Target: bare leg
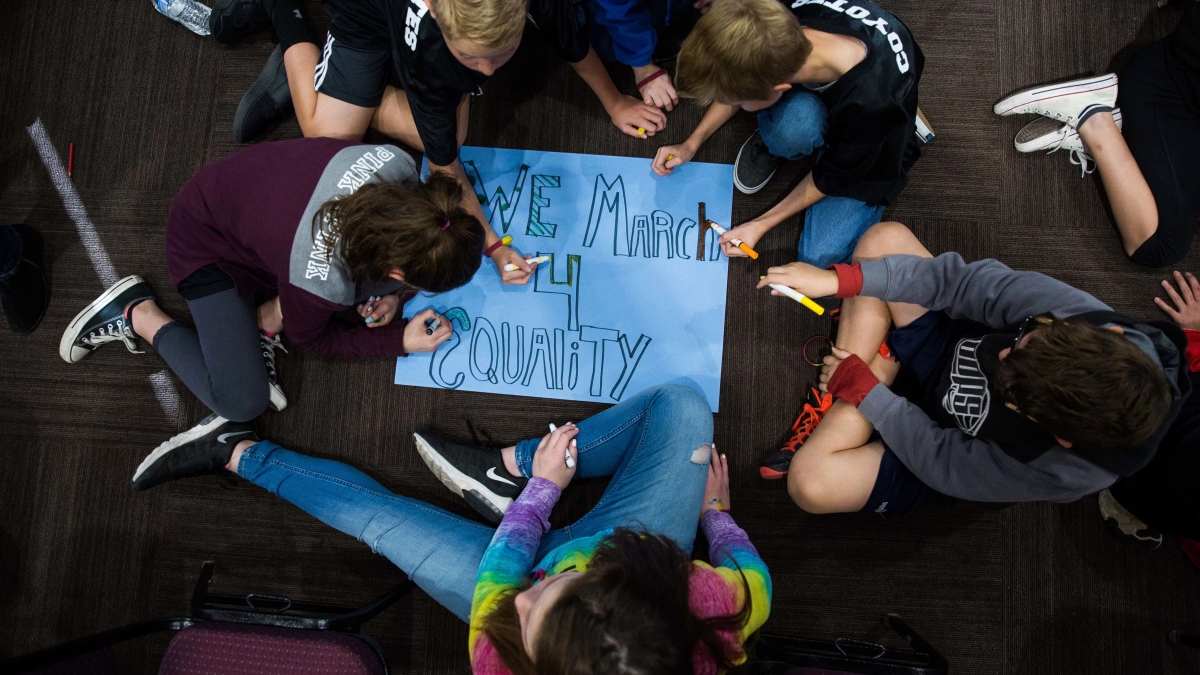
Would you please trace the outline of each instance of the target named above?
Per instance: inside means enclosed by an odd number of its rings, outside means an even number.
[[[298,121],[305,137],[328,137],[355,140],[361,139],[365,133],[375,112],[374,108],[366,108],[341,101],[317,92],[313,85],[315,70],[320,58],[320,51],[316,44],[301,42],[290,47],[284,55],[284,62],[288,77],[289,88]]]
[[[510,446],[502,449],[502,457],[505,468],[512,476],[519,476],[520,472],[515,459],[515,446]]]
[[[1159,222],[1157,204],[1143,175],[1110,113],[1105,112],[1092,115],[1078,129],[1079,134],[1096,163],[1127,255],[1131,255],[1157,231]]]
[[[856,408],[842,401],[837,401],[793,457],[788,472],[788,493],[799,507],[810,513],[858,512],[865,505],[875,484],[884,450],[881,442],[868,443],[873,430],[872,425]],[[922,307],[905,303],[886,303],[878,299],[860,296],[843,302],[837,347],[853,352],[865,361],[882,383],[891,385],[900,367],[895,361],[880,357],[878,351],[891,325],[906,326],[927,312]],[[906,254],[927,257],[933,256],[904,225],[892,222],[874,225],[860,240],[853,257],[856,262],[896,254]]]
[[[371,127],[390,137],[394,138],[415,149],[424,151],[424,147],[419,135],[405,91],[389,85],[386,89],[381,102],[370,122]],[[457,126],[458,132],[457,141],[460,147],[465,140],[469,125],[469,95],[463,95],[457,110]]]
[[[283,332],[283,326],[282,315],[278,295],[276,297],[264,303],[258,307],[257,312],[258,324],[259,328],[269,333],[276,334]]]
[[[153,345],[153,340],[161,328],[173,320],[161,310],[154,300],[147,300],[135,305],[131,313],[131,319],[135,333]]]
[[[236,445],[234,451],[231,455],[230,459],[224,467],[227,470],[236,474],[239,462],[243,452],[259,442],[246,440],[241,442]]]

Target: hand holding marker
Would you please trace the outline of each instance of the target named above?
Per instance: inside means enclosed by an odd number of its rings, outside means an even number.
[[[733,238],[729,241],[745,253],[752,259],[756,259],[760,256],[753,248],[746,244],[741,240],[737,238]],[[720,235],[725,235],[728,231],[713,221],[708,221],[710,227]]]
[[[526,263],[533,264],[538,264],[550,261],[552,256],[546,255],[542,255],[533,258],[527,259]],[[505,272],[515,271],[519,269],[517,265],[510,263],[503,268]]]
[[[798,302],[818,315],[823,315],[826,309],[803,294],[783,284],[771,283],[768,287]],[[760,280],[765,277],[760,276]]]
[[[570,452],[569,447],[565,453],[565,463],[568,469],[575,469],[575,461]],[[549,423],[549,428],[552,433],[558,428],[553,423]],[[575,445],[575,441],[573,439],[570,444]]]

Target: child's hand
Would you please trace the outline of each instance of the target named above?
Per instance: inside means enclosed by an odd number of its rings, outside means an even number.
[[[672,173],[673,169],[690,161],[696,152],[687,142],[681,144],[664,146],[659,148],[652,163],[652,169],[660,176],[666,176]]]
[[[528,284],[535,266],[529,264],[521,255],[508,246],[501,246],[493,252],[491,258],[498,270],[502,283],[509,285],[523,285]],[[504,267],[509,264],[517,265],[517,270],[505,272]]]
[[[725,255],[730,258],[741,257],[748,257],[746,253],[732,243],[733,238],[739,239],[752,249],[766,231],[754,221],[749,221],[728,230],[718,240]]]
[[[622,95],[609,111],[612,122],[623,132],[636,138],[648,138],[666,127],[666,116],[661,110],[629,96]],[[639,127],[645,133],[639,133]]]
[[[706,512],[711,510],[728,511],[730,504],[730,494],[727,457],[723,454],[718,454],[714,443],[710,459],[710,468],[700,514],[702,519]]]
[[[653,63],[640,67],[633,67],[635,81],[639,82],[662,71],[663,73],[639,89],[644,103],[659,108],[664,108],[668,111],[672,111],[674,106],[678,104],[678,96],[669,75],[665,70]]]
[[[1175,290],[1166,279],[1161,282],[1168,295],[1174,304],[1174,308],[1161,298],[1156,297],[1155,302],[1169,317],[1184,329],[1200,330],[1200,281],[1190,272],[1182,274],[1176,270],[1173,274],[1175,280],[1179,287],[1179,292]]]
[[[376,328],[389,324],[399,307],[399,295],[387,295],[385,296],[373,296],[365,303],[358,306],[357,311],[363,317],[368,328]]]
[[[444,317],[437,314],[431,309],[426,309],[411,318],[405,327],[403,338],[403,345],[407,353],[415,353],[432,352],[442,343],[449,339],[453,332],[451,322]],[[426,334],[425,321],[438,317],[441,323],[439,327],[430,335]]]
[[[769,268],[768,273],[758,284],[757,288],[763,288],[773,283],[781,284],[790,287],[811,298],[821,298],[835,295],[840,287],[836,271],[832,270],[824,270],[802,262],[794,262],[783,266]],[[772,295],[779,295],[778,291],[772,290]]]
[[[557,428],[542,439],[534,455],[532,466],[532,476],[548,479],[561,489],[565,489],[574,476],[578,462],[578,452],[575,441],[579,431],[575,424],[569,423]],[[573,461],[569,467],[566,461],[566,456],[569,451]]]

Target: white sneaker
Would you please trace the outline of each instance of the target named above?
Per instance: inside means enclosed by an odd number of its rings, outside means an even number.
[[[1067,150],[1072,164],[1081,166],[1082,175],[1091,174],[1095,169],[1095,163],[1078,133],[1076,129],[1049,118],[1039,118],[1022,128],[1014,139],[1014,145],[1017,151],[1024,153],[1046,150],[1050,154],[1059,150]],[[1113,109],[1112,114],[1118,130],[1123,128],[1121,110]]]
[[[1116,73],[1101,76],[1031,88],[1012,95],[997,103],[993,109],[996,114],[1003,116],[1029,113],[1042,115],[1076,128],[1081,120],[1097,108],[1115,108],[1118,90],[1118,79]]]

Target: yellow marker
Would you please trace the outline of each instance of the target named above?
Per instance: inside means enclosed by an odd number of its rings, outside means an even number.
[[[638,127],[637,131],[639,135],[645,135],[646,130],[642,127]]]
[[[798,302],[818,315],[823,315],[826,309],[806,296],[785,285],[773,283],[768,287]],[[765,277],[760,276],[760,280]]]
[[[748,255],[752,259],[756,259],[760,256],[755,250],[741,240],[736,238],[733,238],[729,241]],[[716,223],[708,220],[710,226],[713,230],[717,231],[719,235],[724,235],[727,231]]]
[[[531,264],[548,262],[551,260],[551,256],[547,255],[542,255],[527,260],[526,262]],[[510,263],[505,265],[503,269],[506,272],[516,271],[520,268],[515,264]]]
[[[666,159],[668,162],[674,158],[674,155],[670,153]]]

